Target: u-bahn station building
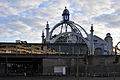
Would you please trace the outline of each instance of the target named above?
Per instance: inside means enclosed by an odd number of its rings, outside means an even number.
[[[107,33],[105,38],[103,39],[95,35],[94,34],[93,25],[91,25],[90,35],[82,26],[72,21],[70,21],[69,15],[70,15],[68,10],[69,9],[65,8],[62,15],[63,19],[52,28],[51,31],[48,23],[47,21],[46,28],[46,34],[45,36],[43,31],[42,34],[42,43],[28,43],[25,41],[16,40],[16,43],[0,42],[0,74],[1,76],[14,75],[24,75],[25,72],[28,75],[55,75],[74,76],[96,76],[94,75],[101,76],[120,76],[120,72],[119,65],[120,67],[119,59],[119,55],[115,56],[115,54],[113,50],[113,45],[112,38],[110,33]],[[53,33],[58,32],[58,35]],[[59,29],[61,31],[58,31],[58,27]]]

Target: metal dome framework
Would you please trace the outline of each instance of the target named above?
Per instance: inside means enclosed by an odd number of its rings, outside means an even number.
[[[64,36],[68,37],[68,35],[71,36],[75,36],[77,40],[75,43],[82,43],[78,40],[82,39],[82,42],[86,43],[86,44],[90,51],[90,41],[88,33],[85,31],[85,29],[78,24],[73,22],[74,21],[61,21],[61,22],[55,25],[49,33],[48,39],[49,41],[49,43],[56,43],[59,38],[60,40],[60,37]],[[54,37],[53,38],[53,33],[56,29],[56,28],[60,27],[61,27],[61,32],[57,35]],[[63,24],[66,29],[66,32],[62,32],[63,26]],[[71,32],[68,32],[67,29],[69,26],[71,28]],[[67,43],[73,43],[71,42],[64,42]],[[84,35],[86,36],[83,36]]]
[[[65,8],[62,15],[63,19],[63,20],[56,24],[51,30],[50,32],[49,29],[50,29],[48,24],[47,22],[46,29],[46,39],[44,39],[44,35],[42,35],[42,38],[43,42],[48,43],[84,43],[86,44],[88,49],[90,53],[90,54],[94,55],[94,49],[93,34],[94,30],[93,29],[93,25],[91,25],[91,31],[90,29],[91,34],[88,35],[88,34],[84,28],[79,25],[80,24],[74,23],[75,22],[69,20],[69,14],[70,16],[69,11],[65,6]],[[54,32],[58,33],[56,36],[54,33]]]

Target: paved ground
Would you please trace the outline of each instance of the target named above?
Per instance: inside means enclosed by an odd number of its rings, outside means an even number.
[[[75,77],[64,77],[66,76],[62,77],[50,76],[37,76],[35,77],[36,76],[32,77],[16,76],[9,76],[7,77],[0,77],[0,80],[115,80],[120,80],[120,77],[117,77],[114,79],[114,77],[90,77],[84,78],[86,77],[80,77],[79,79]]]

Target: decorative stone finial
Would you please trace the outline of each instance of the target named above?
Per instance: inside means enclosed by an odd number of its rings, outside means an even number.
[[[44,30],[41,32],[44,33]]]
[[[48,20],[47,23],[48,25]]]
[[[65,5],[65,10],[67,8]]]
[[[90,32],[94,32],[93,28],[93,24],[91,24],[91,28]]]
[[[93,24],[90,25],[93,27]]]

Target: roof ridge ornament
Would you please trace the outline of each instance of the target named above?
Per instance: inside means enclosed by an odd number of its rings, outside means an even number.
[[[48,25],[48,20],[47,23]]]
[[[62,15],[63,17],[63,21],[69,21],[69,14],[70,16],[69,11],[65,5],[65,8]]]
[[[67,9],[66,5],[65,8],[66,9]]]
[[[90,32],[94,32],[93,28],[93,24],[91,24],[91,28]]]
[[[93,26],[93,24],[90,25]]]

